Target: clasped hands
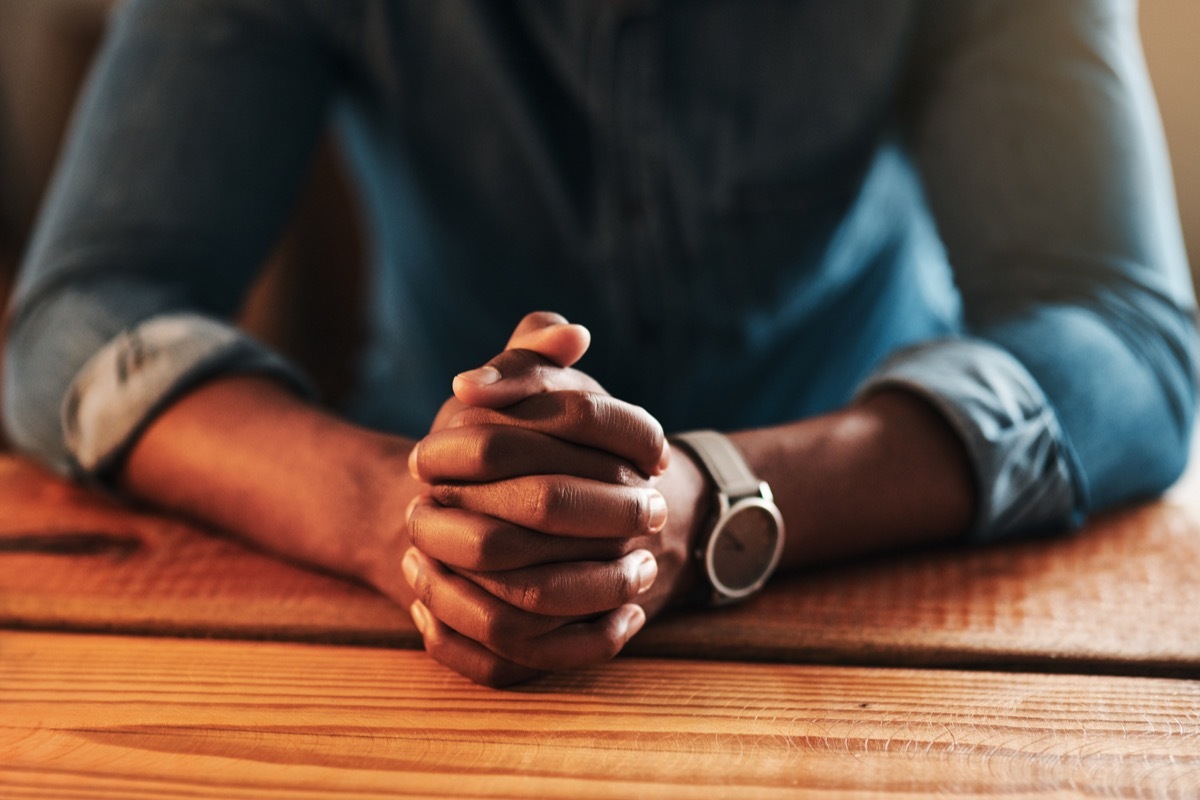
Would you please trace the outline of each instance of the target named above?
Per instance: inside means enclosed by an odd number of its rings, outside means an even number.
[[[611,658],[662,608],[686,594],[694,580],[689,559],[705,480],[686,456],[670,453],[661,425],[643,409],[610,397],[595,380],[573,368],[591,343],[587,330],[554,314],[539,311],[522,319],[504,351],[484,366],[458,376],[428,435],[410,452],[409,469],[427,488],[406,509],[410,547],[402,561],[403,576],[416,596],[410,610],[431,657],[478,683],[501,687],[548,672],[581,667]]]

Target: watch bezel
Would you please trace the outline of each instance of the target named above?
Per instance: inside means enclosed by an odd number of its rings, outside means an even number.
[[[720,492],[718,515],[714,526],[704,545],[702,557],[706,575],[713,591],[713,603],[733,602],[743,599],[761,590],[774,572],[781,558],[784,545],[784,528],[782,516],[772,497],[769,487],[763,481],[758,495],[744,496],[733,501],[726,495]],[[738,515],[751,508],[765,510],[774,521],[774,546],[759,575],[750,585],[739,588],[730,587],[718,578],[714,562],[717,543],[731,521]]]

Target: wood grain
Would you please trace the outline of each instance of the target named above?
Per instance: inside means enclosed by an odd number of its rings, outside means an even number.
[[[408,614],[376,593],[343,580],[292,566],[214,533],[161,515],[134,512],[97,494],[59,480],[18,459],[0,456],[0,626],[48,629],[99,630],[362,642],[415,646],[419,641]]]
[[[971,666],[1200,677],[1200,539],[1200,478],[1195,471],[1164,499],[1103,516],[1070,537],[989,547],[908,554],[781,579],[757,600],[735,609],[677,614],[654,622],[630,645],[632,654],[870,665]],[[0,626],[31,629],[126,632],[415,646],[419,641],[406,614],[366,588],[281,563],[232,541],[167,518],[133,512],[54,479],[18,460],[0,458]]]
[[[862,796],[917,799],[941,792],[960,797],[1200,797],[1200,684],[1177,680],[700,662],[624,658],[591,670],[550,678],[518,691],[499,692],[472,686],[415,652],[314,645],[0,632],[0,795],[6,798],[282,798],[434,796],[552,798]]]
[[[1153,503],[1102,516],[1069,537],[890,557],[841,568],[787,577],[761,598],[732,610],[660,620],[653,630],[653,639],[635,646],[634,653],[693,652],[708,630],[723,657],[864,664],[928,666],[981,666],[1200,677],[1200,581],[1200,514],[1192,494],[1177,493]]]

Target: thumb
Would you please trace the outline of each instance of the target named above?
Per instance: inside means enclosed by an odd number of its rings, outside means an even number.
[[[590,345],[590,333],[584,326],[570,323],[561,315],[553,312],[537,311],[526,315],[517,326],[506,346],[506,350],[520,349],[531,350],[561,367],[570,367],[582,357]]]
[[[480,407],[501,408],[540,393],[561,390],[575,390],[604,393],[601,386],[585,374],[568,368],[582,357],[590,343],[590,333],[582,326],[568,323],[562,316],[551,312],[535,312],[526,316],[516,328],[505,350],[482,367],[459,374],[453,381],[453,391],[458,400],[468,405]]]

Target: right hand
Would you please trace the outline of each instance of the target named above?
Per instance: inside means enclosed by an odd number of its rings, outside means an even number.
[[[613,655],[641,625],[646,615],[631,601],[648,588],[658,571],[653,554],[634,545],[639,537],[654,537],[665,522],[665,502],[648,481],[666,465],[666,444],[660,425],[642,409],[613,399],[590,377],[569,367],[587,350],[587,332],[555,315],[537,314],[526,317],[502,354],[474,373],[493,379],[479,384],[461,375],[429,435],[415,447],[409,464],[415,476],[431,484],[431,492],[410,506],[410,535],[416,548],[404,562],[418,600],[412,611],[424,630],[427,650],[437,659],[481,683],[498,684],[524,679],[542,671],[593,663]]]

